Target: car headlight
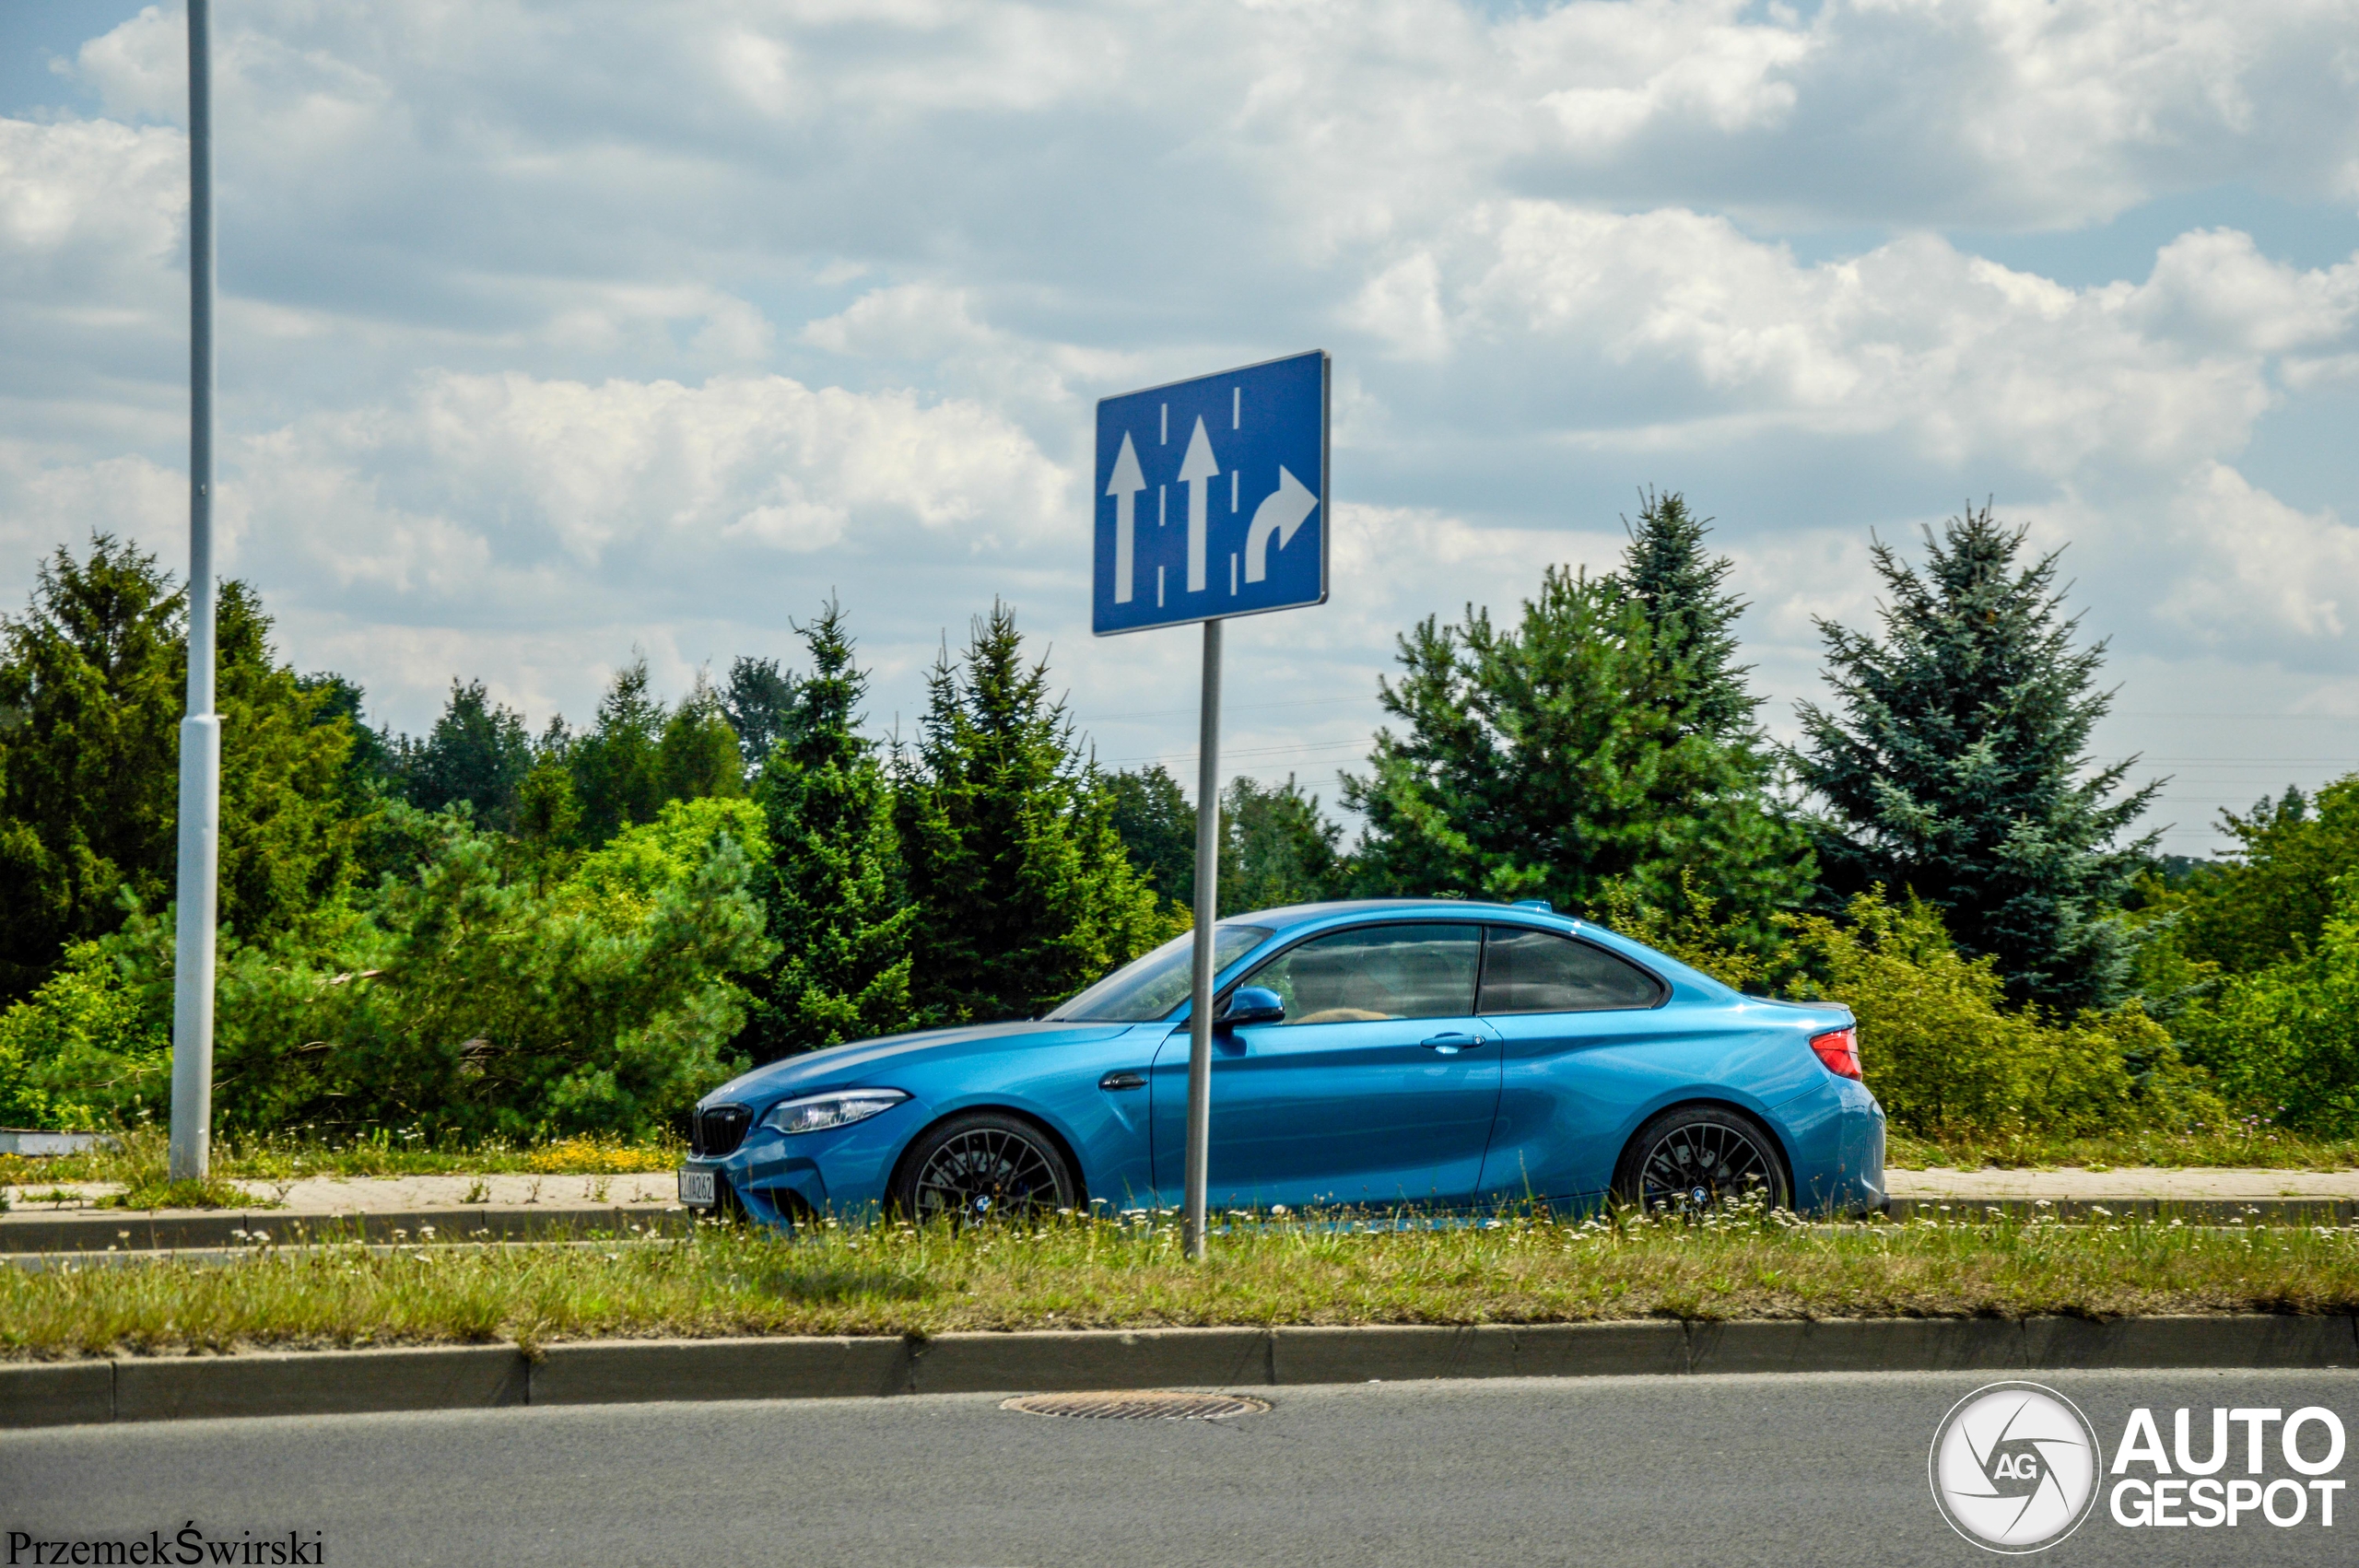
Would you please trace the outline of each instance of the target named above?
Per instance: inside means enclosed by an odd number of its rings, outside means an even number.
[[[862,1089],[829,1093],[780,1102],[765,1115],[760,1126],[786,1134],[797,1134],[841,1127],[867,1118],[910,1098],[906,1093],[889,1089]]]

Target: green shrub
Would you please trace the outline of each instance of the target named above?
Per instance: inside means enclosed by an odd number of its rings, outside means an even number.
[[[651,1133],[743,1064],[723,1055],[744,1021],[744,995],[731,978],[764,963],[769,952],[738,841],[722,831],[682,871],[660,855],[604,883],[543,892],[503,871],[499,842],[454,812],[411,824],[428,848],[414,876],[388,879],[363,908],[323,915],[306,932],[264,946],[224,942],[217,995],[215,1108],[219,1129],[261,1131],[304,1124],[324,1129],[405,1129],[430,1140]],[[138,918],[114,941],[150,1010],[170,1004],[170,922]]]
[[[690,887],[722,837],[733,838],[748,860],[759,865],[770,855],[767,825],[762,806],[748,799],[710,797],[666,802],[655,821],[625,828],[602,847],[581,857],[558,891],[560,904],[592,912],[610,926],[626,929],[650,917],[664,895]]]
[[[73,1129],[129,1125],[169,1108],[170,1064],[169,1015],[126,977],[100,942],[72,944],[59,970],[29,997],[0,1014],[0,1124]]]
[[[1857,1017],[1863,1074],[1898,1129],[1933,1138],[2011,1135],[2033,1129],[2059,1137],[2217,1123],[2227,1116],[2197,1071],[2182,1061],[2168,1032],[2136,1003],[2058,1024],[2034,1006],[2010,1007],[1993,959],[1967,959],[1956,950],[1936,908],[1917,899],[1895,907],[1875,892],[1850,900],[1845,922],[1816,916],[1781,918],[1782,948],[1767,960],[1745,943],[1745,933],[1720,925],[1712,902],[1684,883],[1684,906],[1673,912],[1648,907],[1618,889],[1605,900],[1613,927],[1740,990],[1844,1002]]]
[[[2232,1099],[2301,1131],[2346,1136],[2359,1133],[2359,876],[2337,879],[2336,902],[2314,947],[2248,975],[2227,977],[2214,995],[2189,1005],[2179,1022],[2192,1056],[2211,1069]]]
[[[1843,1002],[1857,1016],[1863,1073],[1898,1127],[1927,1135],[2005,1132],[2031,1128],[2066,1136],[2163,1125],[2224,1115],[2201,1081],[2180,1059],[2169,1035],[2134,1002],[2112,1011],[2084,1011],[2068,1023],[2055,1022],[2035,1006],[2006,1007],[2003,982],[1991,957],[1967,959],[1953,945],[1937,910],[1918,899],[1895,907],[1874,892],[1850,900],[1847,925],[1815,915],[1789,920],[1791,958],[1805,969],[1790,989]]]

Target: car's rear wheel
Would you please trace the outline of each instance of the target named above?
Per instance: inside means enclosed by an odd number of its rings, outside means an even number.
[[[1755,1200],[1769,1208],[1790,1208],[1792,1191],[1781,1154],[1768,1130],[1749,1116],[1721,1106],[1698,1105],[1674,1107],[1650,1119],[1626,1147],[1617,1169],[1613,1189],[1617,1199],[1649,1212],[1690,1213]]]
[[[1053,1141],[1036,1125],[1003,1113],[980,1112],[952,1117],[922,1135],[904,1161],[891,1197],[899,1212],[921,1223],[942,1219],[963,1223],[1029,1217],[1077,1206],[1079,1187],[1068,1162]]]

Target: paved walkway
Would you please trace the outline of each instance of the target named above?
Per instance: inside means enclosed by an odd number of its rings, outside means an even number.
[[[2127,1199],[2189,1200],[2296,1198],[2359,1199],[2359,1171],[2317,1172],[2248,1168],[2129,1168],[2093,1171],[2075,1168],[2038,1170],[1893,1170],[1888,1188],[1893,1198],[1941,1200]],[[665,1171],[608,1176],[497,1175],[303,1180],[290,1184],[247,1181],[237,1184],[259,1200],[279,1200],[289,1214],[385,1213],[480,1205],[506,1210],[535,1205],[640,1204],[668,1206],[677,1202],[675,1173]],[[25,1215],[76,1211],[116,1188],[107,1184],[65,1184],[72,1200],[52,1204],[37,1198],[51,1188],[36,1185],[4,1188],[13,1212]]]
[[[531,1205],[644,1204],[668,1205],[676,1202],[676,1175],[669,1171],[614,1176],[426,1176],[383,1178],[308,1179],[287,1184],[241,1180],[235,1184],[259,1200],[279,1202],[294,1213],[401,1212],[480,1204],[501,1209]],[[74,1201],[55,1205],[38,1199],[53,1188],[39,1184],[2,1188],[13,1211],[22,1213],[71,1212],[121,1188],[118,1184],[61,1184]]]
[[[2115,1168],[2100,1171],[2070,1168],[1963,1171],[1946,1168],[1888,1172],[1887,1189],[1894,1198],[1945,1199],[2142,1199],[2177,1200],[2295,1198],[2359,1199],[2359,1171],[2319,1172],[2253,1168]]]

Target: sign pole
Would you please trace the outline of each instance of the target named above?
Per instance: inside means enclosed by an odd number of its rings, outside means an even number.
[[[191,460],[190,571],[187,587],[187,696],[180,740],[175,977],[171,1106],[168,1172],[173,1181],[204,1179],[208,1173],[214,1012],[220,725],[214,710],[215,589],[211,547],[215,255],[210,128],[209,0],[187,0],[190,191],[188,241],[191,289]]]
[[[1182,1240],[1186,1258],[1201,1262],[1207,1251],[1208,1165],[1221,816],[1219,732],[1223,620],[1323,603],[1328,596],[1328,464],[1332,367],[1325,351],[1313,350],[1099,399],[1093,484],[1092,633],[1106,636],[1201,622],[1203,626],[1195,885],[1183,1147]],[[1157,1085],[1168,1082],[1180,1036],[1173,1030],[1157,1043],[1152,1070]],[[1157,1141],[1156,1181],[1168,1202],[1170,1150]],[[1153,1101],[1157,1127],[1173,1107],[1157,1087]]]
[[[1197,839],[1186,1128],[1183,1246],[1190,1260],[1200,1261],[1205,1258],[1210,1089],[1220,818],[1219,759],[1218,755],[1222,621],[1214,617],[1203,622]]]

